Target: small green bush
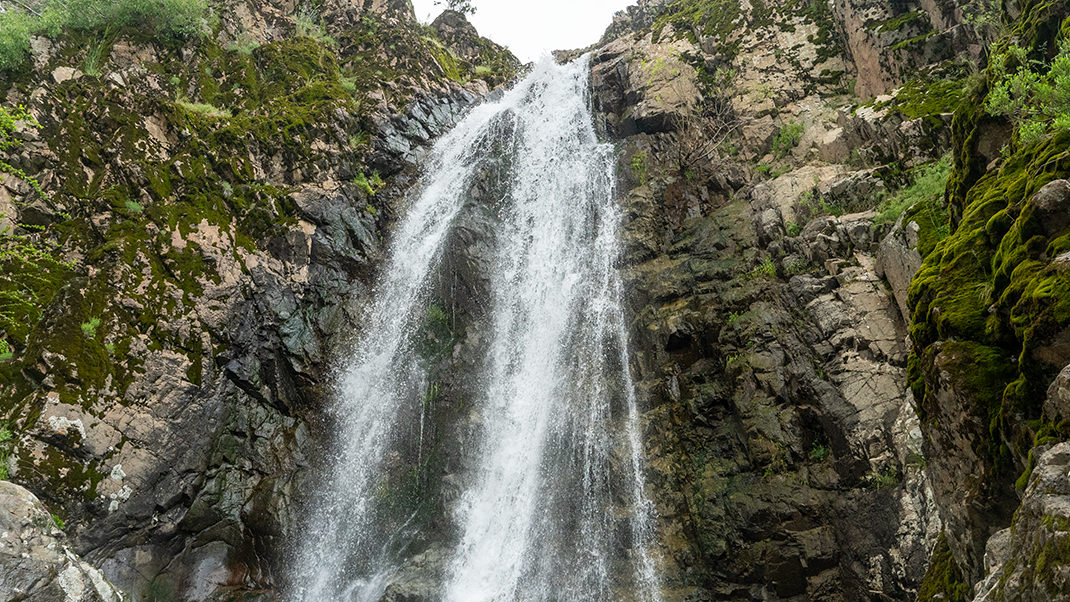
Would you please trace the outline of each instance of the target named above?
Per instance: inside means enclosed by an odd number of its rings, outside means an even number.
[[[39,20],[28,13],[15,9],[9,9],[0,14],[0,69],[7,70],[17,69],[23,64],[30,50],[30,37],[39,29]]]
[[[773,143],[771,150],[776,158],[782,158],[792,151],[801,141],[805,128],[803,123],[796,121],[792,121],[783,125],[780,129]]]
[[[630,167],[636,181],[640,185],[646,185],[648,176],[647,157],[647,153],[644,151],[637,151],[632,157],[630,161]]]
[[[247,33],[242,32],[237,39],[229,43],[226,47],[228,51],[232,51],[245,56],[251,55],[256,49],[260,47],[260,43],[253,38]]]
[[[97,328],[101,325],[101,320],[95,316],[88,321],[81,324],[81,329],[85,337],[91,339],[96,338]]]
[[[777,274],[775,263],[771,257],[766,257],[761,264],[749,274],[753,277],[760,277],[775,278]]]
[[[1052,132],[1070,130],[1070,39],[1062,39],[1059,44],[1059,51],[1048,67],[1043,62],[1029,60],[1025,49],[1011,45],[993,59],[991,69],[996,81],[985,103],[985,109],[989,114],[1008,118],[1016,128],[1018,143],[1022,146],[1028,146],[1040,141]]]
[[[164,43],[176,43],[201,37],[209,31],[208,21],[210,14],[208,0],[46,0],[39,4],[35,14],[16,6],[6,5],[6,11],[0,14],[0,70],[16,70],[24,64],[30,49],[29,41],[32,36],[42,34],[54,37],[65,29],[84,31],[106,31],[112,28],[132,28],[149,33]]]
[[[9,478],[8,463],[11,451],[11,442],[14,436],[11,430],[5,425],[0,426],[0,480],[6,480]]]
[[[373,172],[370,178],[360,171],[354,179],[354,184],[361,190],[370,196],[373,196],[385,185],[378,172]]]
[[[17,124],[21,122],[29,123],[31,127],[40,129],[40,125],[34,116],[29,113],[23,106],[19,106],[10,111],[0,106],[0,157],[6,156],[13,149],[20,145],[22,141],[14,136]],[[5,160],[0,158],[0,172],[9,174],[22,180],[28,184],[42,197],[47,197],[37,180],[26,175],[24,171],[13,166]]]
[[[300,8],[294,15],[296,26],[296,35],[299,37],[309,37],[326,46],[334,46],[336,42],[333,37],[329,36],[322,24],[321,18],[311,6],[305,5]]]
[[[812,448],[809,453],[809,458],[816,462],[823,462],[829,457],[829,449],[825,446],[817,442],[814,442]]]
[[[934,163],[921,168],[913,184],[899,190],[893,195],[886,198],[877,208],[877,215],[873,221],[878,224],[895,223],[904,212],[920,203],[929,203],[935,205],[942,205],[946,185],[952,169],[951,157],[947,155]]]

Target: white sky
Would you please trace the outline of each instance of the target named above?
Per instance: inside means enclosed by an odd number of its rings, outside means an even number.
[[[510,48],[522,62],[536,61],[543,52],[585,47],[597,41],[611,22],[613,14],[631,4],[635,0],[543,0],[534,2],[525,0],[472,0],[477,12],[468,17],[481,35]],[[434,6],[434,0],[412,0],[417,17],[422,21],[429,22],[439,15],[444,6]]]

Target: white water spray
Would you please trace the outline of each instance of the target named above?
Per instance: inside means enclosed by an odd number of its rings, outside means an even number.
[[[429,282],[483,157],[508,152],[509,173],[498,208],[495,267],[490,280],[489,350],[483,359],[476,454],[466,460],[465,492],[453,511],[457,536],[445,544],[452,556],[437,598],[447,602],[656,601],[658,582],[648,550],[652,543],[651,509],[644,493],[638,410],[630,376],[621,282],[616,266],[622,217],[614,198],[613,146],[598,143],[589,106],[587,61],[560,66],[547,59],[499,101],[479,106],[435,146],[423,190],[394,235],[390,259],[368,315],[366,333],[345,370],[334,411],[341,430],[333,463],[297,559],[293,578],[299,602],[377,602],[405,560],[405,525],[385,520],[377,490],[389,454],[410,431],[401,421],[412,420],[423,437],[425,374],[410,340],[424,310]]]

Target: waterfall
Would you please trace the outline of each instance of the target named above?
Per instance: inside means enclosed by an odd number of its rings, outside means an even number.
[[[411,518],[389,516],[379,491],[392,454],[414,433],[423,438],[427,368],[412,344],[450,233],[468,198],[481,164],[492,156],[508,155],[503,197],[494,204],[497,214],[486,326],[488,342],[482,358],[470,456],[464,459],[463,493],[441,520],[452,525],[443,544],[447,558],[434,600],[465,602],[657,600],[658,582],[649,550],[652,543],[651,509],[644,490],[639,414],[631,378],[619,272],[621,211],[614,201],[614,147],[598,142],[590,109],[587,60],[559,66],[547,57],[499,101],[481,104],[434,146],[420,189],[393,236],[389,260],[364,321],[363,336],[341,374],[332,416],[338,426],[337,442],[297,552],[293,569],[294,599],[301,602],[378,602],[410,555]]]

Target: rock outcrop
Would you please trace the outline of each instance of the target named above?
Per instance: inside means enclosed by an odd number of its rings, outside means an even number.
[[[1067,568],[1070,563],[1070,480],[1067,476],[1070,469],[1070,443],[1064,442],[1045,450],[1034,450],[1037,458],[1021,503],[1010,528],[997,532],[987,542],[985,560],[989,573],[976,588],[975,602],[1000,602],[1013,600],[1022,602],[1063,601],[1070,599],[1070,575]]]
[[[1035,600],[1066,599],[1070,329],[1070,134],[1054,130],[1029,143],[1014,120],[989,108],[1002,69],[1048,64],[1070,29],[1067,3],[1030,0],[1000,3],[948,1],[641,0],[619,16],[591,52],[592,94],[601,133],[618,144],[636,382],[644,402],[650,495],[657,508],[664,600]],[[5,108],[22,104],[0,189],[0,472],[29,489],[0,481],[0,592],[17,599],[150,600],[272,599],[280,589],[309,478],[332,426],[325,410],[332,364],[352,340],[381,263],[383,245],[429,144],[474,104],[520,73],[516,57],[478,34],[459,12],[447,11],[428,27],[416,23],[408,0],[325,0],[315,12],[297,1],[228,0],[216,4],[202,37],[163,41],[133,29],[33,37],[27,67],[0,75]],[[447,276],[434,284],[427,319],[416,334],[427,348],[432,467],[416,470],[435,507],[409,510],[424,530],[384,600],[432,600],[446,566],[449,525],[431,520],[462,494],[452,471],[465,447],[475,358],[482,352],[483,306],[496,183],[506,166],[489,159],[442,258]],[[389,463],[384,480],[400,498],[413,464],[400,456]],[[1022,50],[1018,59],[991,43],[1001,18]]]
[[[31,492],[10,482],[0,480],[0,597],[12,601],[41,602],[61,601],[94,602],[122,602],[122,596],[104,577],[99,570],[84,562],[71,549],[58,521]]]

